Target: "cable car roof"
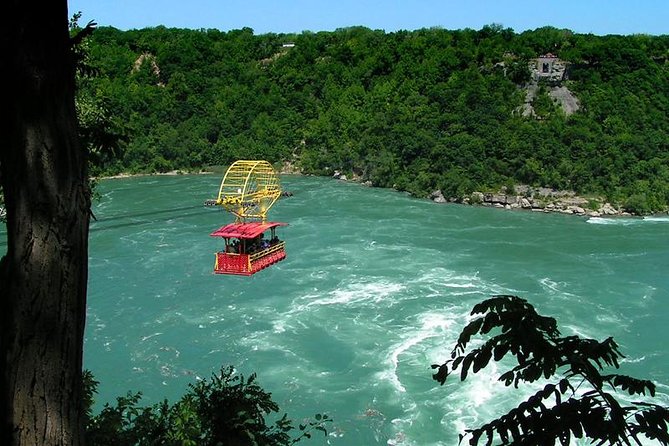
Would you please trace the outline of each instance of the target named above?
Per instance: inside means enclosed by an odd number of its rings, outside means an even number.
[[[287,223],[277,222],[248,222],[246,223],[231,223],[218,229],[210,234],[210,236],[215,237],[250,239],[255,238],[267,230],[280,226],[287,226]]]

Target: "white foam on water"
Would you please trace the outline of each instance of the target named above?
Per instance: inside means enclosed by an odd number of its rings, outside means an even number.
[[[634,358],[626,357],[621,359],[620,363],[639,363],[643,362],[646,358],[646,356],[642,356],[638,358]]]
[[[665,223],[669,223],[669,216],[647,216],[642,218],[645,221],[652,222]]]
[[[592,332],[592,326],[590,330],[583,327],[577,326],[572,324],[568,324],[562,323],[564,324],[560,324],[560,331],[565,335],[569,334],[570,335],[575,335],[587,339],[599,339],[596,333]]]
[[[521,402],[519,398],[525,393],[527,397],[535,391],[528,391],[509,389],[497,380],[499,375],[507,369],[493,362],[476,374],[471,374],[464,383],[459,381],[459,374],[450,378],[445,386],[439,386],[435,381],[432,389],[421,394],[412,391],[403,394],[403,398],[418,401],[414,405],[407,405],[404,415],[393,420],[392,430],[403,437],[401,442],[387,444],[408,445],[426,445],[422,435],[423,428],[432,431],[436,429],[443,431],[438,440],[431,440],[429,445],[448,445],[457,444],[457,435],[464,432],[466,428],[475,428],[493,419],[509,410],[509,401]],[[444,353],[440,361],[448,358]]]
[[[669,385],[664,383],[654,383],[656,387],[655,403],[660,404],[668,408],[669,405]]]
[[[343,287],[328,292],[324,295],[310,295],[304,297],[312,299],[305,306],[306,308],[314,306],[345,305],[343,306],[367,306],[376,305],[383,302],[387,302],[391,296],[404,290],[405,286],[401,284],[383,280],[373,282],[352,282]]]
[[[598,313],[595,318],[599,322],[605,324],[614,326],[618,326],[623,325],[624,321],[618,316],[614,314],[608,313]]]
[[[430,442],[434,445],[447,445],[457,443],[457,433],[464,433],[464,429],[477,427],[505,413],[544,386],[546,382],[521,385],[520,390],[505,386],[497,379],[514,365],[505,361],[498,363],[491,361],[486,367],[475,374],[470,373],[466,381],[460,383],[459,375],[451,377],[444,387],[437,385],[432,389],[422,393],[415,377],[426,373],[426,364],[440,364],[447,359],[460,331],[472,318],[469,314],[472,305],[493,294],[506,293],[494,284],[483,281],[476,275],[458,275],[444,269],[436,269],[426,273],[407,287],[413,294],[423,292],[421,299],[428,297],[439,300],[439,309],[427,309],[398,330],[399,339],[387,348],[384,361],[385,367],[375,375],[376,380],[389,384],[399,401],[408,408],[402,416],[393,420],[392,429],[395,435],[388,440],[388,445],[423,445],[419,430],[431,425],[430,420],[437,414],[442,417],[439,422],[443,427],[445,441]],[[556,295],[577,297],[561,289],[564,285],[545,278],[542,283]],[[601,323],[620,323],[619,317],[608,313],[600,316]],[[458,291],[475,295],[462,300],[458,299]],[[470,350],[483,341],[474,339],[470,343]],[[573,326],[574,331],[584,331]],[[409,404],[416,401],[421,404]]]
[[[275,320],[272,322],[273,330],[274,334],[282,333],[286,331],[286,321],[282,319],[278,319],[280,320]]]
[[[452,376],[453,387],[456,388],[448,399],[454,400],[458,399],[458,404],[452,407],[458,407],[459,416],[453,422],[462,422],[467,418],[479,419],[481,417],[473,414],[479,414],[480,410],[493,404],[495,398],[499,399],[500,391],[504,389],[503,385],[497,380],[500,374],[498,364],[491,361],[486,368],[475,374],[470,373],[466,381],[462,382],[459,381],[459,369],[456,376]]]
[[[615,219],[610,218],[596,217],[591,217],[586,220],[586,223],[592,224],[605,225],[609,225],[620,224],[619,222],[623,219],[618,219],[618,223],[617,224]]]
[[[320,270],[316,271],[312,271],[309,275],[310,278],[313,279],[321,280],[326,278],[329,274],[327,271],[323,270]]]
[[[587,223],[601,225],[626,226],[653,223],[669,223],[669,217],[665,216],[646,216],[644,217],[611,217],[607,218],[601,217],[592,217],[586,220]]]
[[[417,386],[432,385],[429,364],[445,360],[448,354],[444,347],[457,339],[457,334],[467,321],[472,302],[489,295],[494,286],[483,283],[477,274],[456,274],[441,267],[425,272],[422,276],[403,283],[384,277],[353,277],[329,290],[312,290],[294,299],[285,311],[274,311],[269,330],[249,334],[239,343],[252,350],[281,349],[283,333],[313,328],[315,324],[335,336],[342,345],[349,345],[363,368],[370,367],[366,388],[375,387],[393,401],[393,407],[402,406],[405,412],[392,423],[392,431],[387,438],[388,444],[405,445],[423,445],[411,432],[413,421],[416,417],[426,417],[426,409],[420,394],[413,394]],[[301,358],[302,353],[296,349],[292,354],[292,374],[309,376],[312,372],[319,374],[308,357]],[[386,442],[387,429],[385,434],[379,431],[380,441]],[[336,389],[327,389],[330,395],[338,394]],[[273,367],[271,375],[279,372]],[[445,391],[434,382],[439,391]]]
[[[235,310],[225,311],[224,309],[217,307],[208,308],[208,312],[199,307],[185,307],[180,311],[175,311],[169,310],[159,316],[156,322],[160,324],[171,323],[186,324],[201,328],[213,325],[219,324],[236,316],[232,314]],[[170,293],[170,298],[174,299],[176,295],[175,290],[168,290]],[[251,316],[245,315],[241,315],[242,318]]]
[[[450,314],[429,313],[420,315],[417,322],[419,329],[414,329],[410,328],[405,338],[398,343],[391,345],[389,353],[386,358],[385,363],[389,365],[384,371],[377,373],[377,378],[382,381],[389,381],[397,392],[406,392],[406,388],[401,382],[398,376],[397,371],[400,360],[400,356],[406,353],[415,346],[430,338],[438,337],[442,338],[447,331],[454,325],[453,316]]]
[[[149,369],[156,371],[162,376],[172,378],[180,376],[180,372],[177,371],[175,365],[181,353],[178,349],[170,346],[159,346],[156,338],[149,337],[150,342],[143,343],[135,349],[130,352],[130,359],[133,364],[137,364],[132,368],[143,371]]]
[[[143,180],[139,181],[139,184],[144,185],[149,185],[158,184],[159,180],[155,179],[157,180]]]
[[[482,296],[501,292],[494,287],[485,283],[479,276],[477,271],[471,274],[458,274],[451,270],[440,267],[432,268],[416,278],[410,281],[411,288],[422,291],[426,288],[431,291],[430,296],[440,296],[446,298],[456,296],[479,294]]]
[[[132,235],[126,235],[119,237],[119,239],[125,242],[128,242],[133,245],[137,245],[139,242],[134,238],[136,238],[134,234]]]
[[[556,297],[562,299],[570,299],[579,298],[576,294],[569,292],[565,290],[570,284],[563,282],[557,282],[547,277],[546,277],[539,280],[539,283],[546,292],[552,297]]]
[[[475,375],[470,375],[465,382],[455,382],[458,378],[454,376],[454,382],[449,386],[447,382],[449,395],[441,401],[444,415],[441,422],[446,432],[465,434],[465,429],[476,428],[499,417],[529,398],[551,381],[555,383],[556,379],[548,380],[542,380],[532,383],[520,383],[518,390],[512,386],[507,387],[497,379],[504,372],[511,369],[511,365],[500,363],[491,363],[484,369]],[[580,440],[572,439],[569,445],[580,445],[591,444],[586,440]],[[548,399],[543,402],[548,408],[554,404],[554,400]],[[589,390],[587,387],[580,386],[579,390],[581,394]],[[615,395],[625,401],[625,395],[621,392]],[[639,401],[639,396],[631,397],[630,402],[634,400]],[[463,444],[467,444],[468,438],[464,437]],[[643,445],[650,444],[642,441]]]
[[[87,308],[86,325],[86,335],[92,334],[94,339],[100,334],[104,332],[107,327],[107,323],[103,320],[96,314],[92,313],[90,307]]]
[[[444,416],[449,426],[444,431],[446,437],[453,432],[461,432],[465,425],[461,420],[471,413],[488,407],[491,400],[498,401],[497,394],[500,387],[497,381],[497,367],[493,363],[465,383],[441,387],[435,382],[428,384],[423,379],[430,379],[429,364],[440,364],[447,359],[460,331],[470,319],[471,301],[458,299],[464,294],[489,295],[495,286],[485,283],[476,275],[456,275],[444,269],[438,269],[427,273],[417,280],[415,286],[422,286],[432,298],[440,298],[439,302],[408,322],[400,332],[400,339],[389,346],[384,360],[385,368],[376,374],[375,379],[389,384],[406,409],[403,416],[392,421],[395,436],[387,442],[392,445],[424,445],[419,431],[427,425],[435,425],[430,420],[437,414],[451,413]],[[455,406],[460,408],[458,415],[451,412]],[[432,445],[453,444],[449,441],[439,442]],[[461,429],[454,431],[453,426],[459,422]],[[434,385],[426,394],[424,389],[426,384],[429,388]],[[463,409],[463,402],[468,406]],[[466,423],[470,428],[473,423]]]
[[[408,321],[405,337],[395,345],[397,355],[431,337],[455,338],[460,328],[456,325],[467,319],[470,308],[470,299],[462,300],[458,298],[467,295],[485,295],[493,288],[486,284],[479,278],[477,273],[470,275],[456,275],[451,271],[441,268],[434,268],[407,284],[411,294],[404,299],[417,299],[425,308],[424,312],[416,316],[416,322]]]
[[[236,343],[252,351],[259,352],[275,352],[284,354],[291,357],[295,360],[299,360],[303,359],[294,353],[290,345],[284,345],[273,337],[271,333],[266,330],[259,330],[247,334],[243,337],[237,340]]]
[[[143,342],[150,339],[163,334],[162,332],[158,332],[148,335],[142,337],[141,340]]]

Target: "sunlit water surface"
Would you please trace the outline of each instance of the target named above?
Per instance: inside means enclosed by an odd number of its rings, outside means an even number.
[[[133,177],[100,182],[101,200],[93,206],[97,220],[91,225],[88,311],[84,362],[101,383],[97,403],[111,402],[129,390],[142,390],[147,406],[166,398],[175,402],[197,378],[207,378],[223,365],[234,365],[244,376],[257,371],[259,382],[295,421],[322,412],[334,418],[327,437],[315,436],[310,444],[363,445],[454,445],[465,427],[476,427],[515,405],[520,397],[537,389],[510,390],[495,381],[503,367],[495,364],[462,383],[454,379],[442,387],[432,380],[431,364],[445,361],[474,304],[494,294],[509,293],[527,298],[542,314],[556,317],[563,333],[603,339],[613,335],[627,356],[621,372],[658,382],[661,402],[669,405],[669,355],[665,347],[669,317],[669,218],[601,219],[430,203],[391,191],[319,178],[283,176],[282,184],[295,195],[279,201],[271,211],[271,219],[290,223],[279,235],[287,241],[288,259],[249,278],[211,274],[215,252],[222,243],[208,234],[231,220],[221,209],[204,208],[201,203],[218,193],[219,176]]]

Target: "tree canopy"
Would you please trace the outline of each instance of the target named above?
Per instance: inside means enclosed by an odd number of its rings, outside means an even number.
[[[102,75],[85,83],[82,94],[94,98],[116,121],[115,133],[126,133],[120,156],[99,158],[94,168],[95,174],[199,168],[211,164],[227,164],[242,157],[292,162],[306,173],[329,174],[337,170],[385,187],[394,187],[423,197],[438,188],[450,196],[494,188],[513,182],[601,195],[640,214],[664,209],[669,202],[669,36],[593,36],[547,27],[521,33],[493,24],[478,30],[423,29],[388,33],[356,26],[329,32],[255,35],[250,28],[230,31],[173,29],[161,27],[122,31],[110,27],[97,29],[90,44],[90,61]],[[574,114],[567,115],[551,95],[551,85],[542,81],[534,98],[526,95],[532,60],[547,52],[567,63],[566,80],[559,82],[577,97],[581,108]],[[525,117],[520,111],[528,99],[535,112]]]

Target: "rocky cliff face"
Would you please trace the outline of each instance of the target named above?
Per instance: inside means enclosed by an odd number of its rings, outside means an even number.
[[[533,104],[538,95],[541,85],[545,88],[548,95],[556,105],[558,105],[567,116],[572,114],[580,109],[580,102],[576,96],[568,88],[565,83],[569,78],[569,64],[550,54],[540,56],[531,62],[527,68],[530,70],[531,80],[524,88],[526,94],[524,103],[518,111],[522,116],[530,117],[537,117]]]
[[[567,116],[573,114],[580,109],[580,100],[565,86],[563,85],[545,86],[548,95],[556,105],[558,105]],[[537,96],[541,86],[535,81],[531,81],[524,89],[526,94],[524,103],[518,111],[522,116],[529,117],[536,117],[537,115],[534,109],[533,103]]]

